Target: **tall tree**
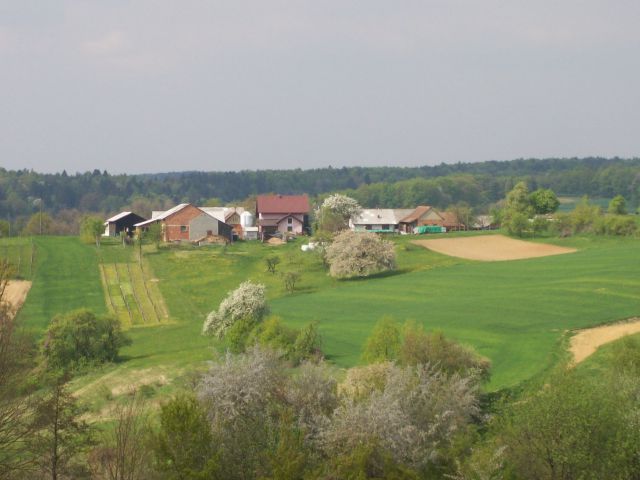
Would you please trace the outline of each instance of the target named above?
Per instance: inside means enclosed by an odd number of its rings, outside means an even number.
[[[52,480],[86,475],[87,471],[82,462],[78,461],[78,456],[91,442],[92,431],[89,426],[81,417],[85,410],[79,406],[76,399],[68,390],[69,374],[56,372],[44,380],[47,386],[47,391],[35,410],[34,419],[34,425],[37,431],[33,438],[32,446],[37,456],[36,461],[43,476]]]

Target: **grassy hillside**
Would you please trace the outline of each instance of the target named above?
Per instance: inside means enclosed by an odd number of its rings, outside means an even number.
[[[277,248],[256,243],[239,243],[230,247],[164,248],[157,252],[150,246],[145,254],[145,264],[155,277],[170,314],[169,324],[150,327],[141,326],[128,330],[134,344],[123,350],[124,362],[80,378],[79,385],[89,388],[103,382],[139,382],[141,378],[169,379],[211,358],[214,341],[199,335],[204,318],[229,291],[247,278],[266,283],[273,312],[294,327],[313,321],[318,322],[328,358],[342,367],[357,364],[363,342],[378,319],[388,314],[401,322],[410,318],[475,347],[494,362],[491,390],[512,386],[539,373],[553,363],[566,330],[617,320],[640,314],[640,258],[637,254],[637,240],[585,237],[553,241],[580,249],[577,253],[537,259],[506,262],[483,263],[447,257],[409,244],[406,237],[397,238],[398,272],[365,280],[337,281],[327,276],[317,256],[299,251],[300,241]],[[76,238],[36,238],[38,257],[34,286],[21,314],[29,326],[42,329],[53,314],[84,306],[106,313],[106,306],[95,247],[81,244]],[[297,292],[287,295],[279,275],[267,274],[264,259],[271,254],[282,257],[277,271],[297,270],[303,273]],[[114,245],[103,245],[99,257],[106,263],[130,261],[135,251]]]
[[[34,237],[36,251],[34,272],[32,278],[34,282],[25,304],[19,314],[26,327],[42,331],[54,315],[79,308],[88,308],[98,313],[107,313],[99,273],[95,249],[80,242],[79,238],[69,237]]]

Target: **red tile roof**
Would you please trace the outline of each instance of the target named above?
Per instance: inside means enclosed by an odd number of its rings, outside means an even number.
[[[281,214],[298,213],[305,214],[309,212],[309,200],[307,195],[261,195],[257,197],[257,213],[283,213]]]
[[[411,223],[418,220],[425,214],[429,212],[433,208],[430,206],[418,206],[413,212],[400,220],[400,223]]]

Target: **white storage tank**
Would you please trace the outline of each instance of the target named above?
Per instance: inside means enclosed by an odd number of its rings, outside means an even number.
[[[241,225],[243,228],[246,227],[250,227],[254,226],[254,215],[247,211],[245,211],[241,213],[240,218]]]

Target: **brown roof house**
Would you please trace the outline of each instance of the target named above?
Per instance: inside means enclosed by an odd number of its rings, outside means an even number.
[[[210,237],[221,237],[228,241],[232,241],[233,237],[232,227],[219,219],[195,206],[188,203],[182,203],[164,212],[154,212],[152,219],[136,224],[134,227],[142,229],[148,228],[153,222],[162,224],[163,241],[168,242],[183,241],[198,242]]]
[[[297,235],[309,232],[309,200],[307,195],[261,195],[257,197],[256,206],[256,214],[259,237],[263,240],[279,234],[285,235],[286,233]]]
[[[420,226],[429,225],[442,225],[444,220],[443,216],[432,207],[430,206],[417,206],[414,210],[399,221],[399,230],[408,233],[413,233],[414,229]]]

